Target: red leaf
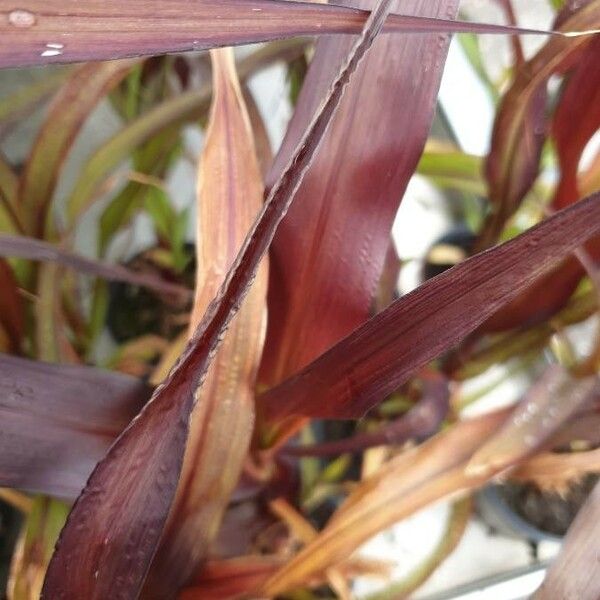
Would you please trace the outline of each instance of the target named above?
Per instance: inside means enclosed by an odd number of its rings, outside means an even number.
[[[576,54],[577,61],[565,85],[555,112],[552,127],[560,165],[561,175],[553,202],[554,207],[558,209],[565,207],[582,197],[578,185],[577,177],[580,158],[587,143],[600,125],[600,65],[598,59],[600,48],[600,40],[595,39],[581,49],[563,52],[570,62]],[[515,327],[532,325],[550,317],[564,306],[586,272],[576,258],[569,258],[566,262],[497,313],[483,326],[482,331],[501,331]],[[537,175],[537,165],[541,147],[537,147],[537,156],[530,162],[518,160],[512,161],[517,165],[529,164],[530,173],[526,178],[525,185],[514,198],[517,206]],[[587,250],[593,258],[600,258],[600,238],[587,243]],[[499,145],[492,152],[488,166],[495,164],[495,156],[501,149],[501,137],[494,142]],[[518,169],[503,174],[509,182],[513,180]],[[498,118],[496,126],[499,136],[502,119]],[[530,131],[531,123],[526,120],[524,124]],[[505,109],[502,113],[508,118],[509,114]],[[546,68],[543,62],[539,66]]]
[[[556,144],[560,168],[560,181],[554,197],[553,204],[556,209],[564,208],[581,197],[577,182],[578,169],[581,156],[588,142],[600,127],[600,38],[591,41],[578,60],[576,69],[571,73],[563,89],[553,120],[552,131]]]
[[[198,50],[221,46],[251,43],[301,35],[317,35],[325,33],[358,33],[365,22],[368,12],[350,8],[313,2],[299,2],[279,0],[173,0],[139,0],[132,2],[117,0],[88,0],[84,3],[79,0],[22,0],[12,7],[3,9],[0,24],[0,67],[83,61]],[[462,23],[454,24],[441,20],[422,19],[393,15],[386,29],[397,32],[465,31],[495,33],[534,32],[529,30],[483,24]]]
[[[82,366],[48,364],[0,354],[0,420],[2,427],[0,438],[0,486],[11,487],[72,499],[79,494],[94,466],[102,457],[112,442],[140,410],[150,395],[150,389],[141,381],[124,375]]]
[[[8,347],[3,349],[18,353],[21,348],[21,342],[24,331],[24,318],[21,298],[18,291],[17,284],[12,269],[4,260],[0,260],[0,349],[6,343]],[[1,339],[6,335],[6,340]]]
[[[491,148],[486,167],[492,213],[485,226],[478,244],[479,249],[487,248],[495,242],[506,221],[517,209],[537,177],[542,146],[545,138],[546,117],[544,113],[546,101],[546,87],[548,79],[575,59],[591,40],[582,37],[573,39],[552,38],[529,60],[517,69],[513,83],[505,95],[499,108],[494,125]],[[600,2],[593,0],[559,23],[562,31],[599,27],[600,23]]]
[[[449,395],[448,382],[438,377],[426,377],[423,383],[423,390],[422,397],[416,406],[399,418],[372,432],[360,433],[345,439],[318,444],[282,447],[281,454],[292,456],[336,456],[344,453],[359,452],[371,447],[387,445],[399,445],[411,439],[421,441],[426,439],[438,431],[441,424],[447,415],[449,407]]]
[[[372,51],[352,82],[311,169],[299,190],[299,199],[284,220],[271,250],[271,278],[269,290],[269,324],[260,381],[272,386],[294,373],[366,320],[388,248],[390,230],[405,189],[420,157],[431,122],[449,40],[447,36],[429,35],[425,36],[385,36],[377,41]],[[349,49],[350,39],[332,35],[319,41],[291,123],[266,185],[276,179],[335,73],[335,64]],[[458,7],[457,0],[437,0],[424,5],[405,0],[393,2],[395,9],[434,17],[455,15]],[[369,0],[362,0],[361,6],[369,6]]]
[[[273,420],[279,420],[291,414],[325,418],[358,418],[407,380],[417,369],[447,350],[480,325],[487,318],[590,237],[600,234],[600,192],[556,214],[513,240],[471,258],[431,280],[394,303],[387,309],[366,323],[297,374],[265,394],[263,404],[268,417]]]
[[[191,586],[183,590],[178,600],[231,600],[242,597],[247,597],[247,593],[255,593],[273,573],[283,565],[281,559],[257,555],[238,558],[225,561],[211,561],[203,568],[197,581]]]

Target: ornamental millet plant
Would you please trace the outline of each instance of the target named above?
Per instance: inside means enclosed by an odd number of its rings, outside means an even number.
[[[76,63],[48,69],[0,102],[0,137],[5,138],[42,107],[43,118],[23,162],[0,153],[0,497],[23,515],[20,536],[12,556],[7,592],[10,599],[203,598],[351,598],[353,577],[389,575],[389,566],[354,553],[371,537],[437,500],[452,499],[452,521],[446,541],[413,577],[391,584],[384,597],[405,597],[423,582],[457,544],[470,516],[472,493],[494,479],[525,481],[563,493],[571,483],[598,471],[600,334],[581,357],[571,346],[565,328],[596,316],[600,289],[600,155],[591,142],[600,125],[600,0],[555,2],[555,22],[549,31],[519,28],[510,0],[498,1],[508,23],[496,25],[459,20],[460,0],[360,0],[328,3],[291,0],[25,0],[17,5],[0,1],[0,68]],[[456,199],[473,236],[464,260],[398,297],[399,260],[390,233],[409,180],[417,172]],[[495,102],[496,114],[489,154],[480,158],[429,135],[451,36],[457,34]],[[600,489],[597,485],[573,523],[536,599],[600,598],[600,578],[595,575],[600,535]],[[529,368],[533,383],[515,405],[466,419],[461,382],[509,360]],[[276,63],[285,65],[291,79],[293,112],[280,148],[273,156],[265,123],[248,83],[252,75]],[[477,48],[477,34],[510,36],[513,61],[503,82],[491,80]],[[74,178],[65,176],[99,104],[118,115],[118,128],[81,159]],[[142,251],[115,263],[115,250],[141,214],[150,225],[154,240]],[[167,181],[176,164],[195,167],[185,186],[195,190],[195,211],[178,209]],[[191,125],[203,130],[202,150],[192,154],[184,133]],[[526,58],[520,38],[544,35],[540,49]],[[109,357],[98,358],[109,329],[114,341]],[[265,42],[238,56],[231,46]],[[543,176],[550,168],[558,177],[551,185]]]

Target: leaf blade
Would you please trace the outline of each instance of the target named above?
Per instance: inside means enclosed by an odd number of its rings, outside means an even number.
[[[112,442],[141,409],[150,395],[150,389],[140,380],[120,374],[78,365],[56,365],[0,354],[0,409],[2,428],[0,439],[0,486],[9,487],[71,499],[77,497],[96,463],[100,460]]]
[[[215,47],[266,41],[300,35],[317,35],[323,33],[359,33],[366,20],[367,12],[340,6],[319,3],[276,0],[196,0],[192,11],[187,0],[170,0],[167,7],[159,0],[142,0],[134,5],[113,0],[93,1],[82,5],[76,0],[22,0],[18,10],[8,11],[0,26],[0,67],[96,60],[207,49]],[[527,32],[510,27],[479,24],[454,24],[450,21],[410,18],[394,14],[387,25],[391,31],[423,32],[476,31],[503,33]]]
[[[391,228],[404,191],[420,157],[431,122],[449,41],[447,36],[388,36],[379,39],[351,85],[316,160],[314,168],[299,189],[300,201],[293,206],[283,223],[271,250],[270,315],[265,356],[261,368],[261,383],[270,387],[292,375],[366,320],[386,256]],[[267,181],[267,187],[276,178],[319,101],[322,91],[334,75],[335,58],[346,53],[349,42],[338,35],[319,39],[292,121]],[[425,6],[409,1],[394,2],[395,10],[432,17],[455,17],[459,4],[453,0],[438,0]],[[288,436],[302,425],[297,420],[284,433]],[[391,73],[386,78],[381,78],[381,72]],[[359,6],[366,7],[370,3],[365,0]]]
[[[47,117],[35,141],[20,181],[19,198],[20,216],[26,232],[35,236],[41,236],[45,230],[48,211],[60,172],[73,141],[91,111],[105,94],[125,76],[134,63],[129,61],[103,63],[95,65],[91,64],[85,65],[73,72],[55,96],[49,109]]]
[[[187,298],[191,292],[185,287],[165,281],[151,274],[139,273],[120,265],[114,265],[109,263],[88,258],[53,244],[25,236],[13,236],[0,233],[0,256],[20,258],[58,264],[71,268],[80,272],[109,280],[126,282],[132,285],[142,286],[161,292]]]
[[[266,415],[274,422],[294,414],[326,418],[359,418],[387,394],[392,392],[415,371],[475,329],[489,316],[589,238],[600,231],[600,192],[564,210],[510,241],[469,259],[430,281],[393,304],[291,378],[266,393],[263,400]],[[465,301],[470,310],[465,311]]]
[[[548,571],[544,581],[533,597],[536,600],[550,600],[557,597],[570,598],[579,598],[583,600],[592,600],[600,595],[600,581],[597,570],[598,543],[600,539],[600,484],[598,482],[569,529],[559,555]]]

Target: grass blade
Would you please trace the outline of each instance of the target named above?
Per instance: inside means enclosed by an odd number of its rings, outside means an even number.
[[[267,265],[265,260],[258,270],[255,281],[213,360],[193,411],[181,477],[171,513],[145,586],[144,598],[164,598],[188,581],[206,555],[216,533],[233,489],[237,482],[248,450],[254,422],[254,394],[256,374],[262,351],[266,321]],[[196,295],[191,320],[191,332],[200,321],[210,302],[219,289],[262,205],[264,188],[250,122],[237,77],[232,49],[211,50],[214,96],[199,173],[198,188],[197,251],[197,274]]]
[[[103,181],[119,164],[126,160],[135,149],[167,129],[197,118],[208,110],[211,98],[212,86],[208,83],[197,90],[188,91],[167,100],[146,112],[137,119],[126,126],[97,150],[84,166],[67,202],[67,221],[72,226],[92,202],[95,194]],[[240,80],[244,80],[251,74],[278,61],[302,52],[306,45],[306,40],[298,39],[269,45],[240,60],[237,69]]]
[[[79,272],[114,281],[122,281],[130,284],[147,288],[186,299],[190,296],[190,290],[180,285],[172,283],[150,274],[139,273],[122,266],[87,258],[53,244],[24,236],[13,236],[0,233],[0,256],[12,257],[58,264],[74,269]]]
[[[54,98],[49,109],[47,117],[38,135],[28,159],[20,184],[19,199],[21,220],[27,233],[39,237],[44,233],[48,211],[61,169],[70,150],[74,139],[92,110],[111,88],[117,84],[128,72],[134,63],[129,61],[84,65],[71,74]]]
[[[426,283],[413,292],[398,300],[295,375],[265,394],[263,405],[266,415],[274,422],[291,415],[300,415],[325,418],[358,418],[398,387],[419,368],[451,347],[482,324],[485,320],[584,242],[600,232],[600,192],[554,215],[516,238],[467,260]]]

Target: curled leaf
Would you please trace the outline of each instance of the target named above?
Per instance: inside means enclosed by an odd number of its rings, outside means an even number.
[[[600,38],[591,41],[580,56],[576,67],[565,84],[553,119],[552,130],[560,166],[560,178],[553,202],[553,207],[559,209],[569,205],[580,197],[578,175],[581,156],[588,142],[600,127],[600,65],[598,59],[600,52]]]

